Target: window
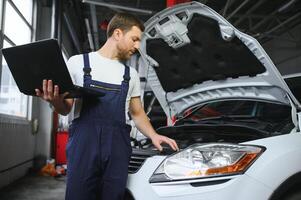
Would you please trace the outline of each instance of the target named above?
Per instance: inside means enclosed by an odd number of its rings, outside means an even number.
[[[13,2],[16,6],[19,11],[20,11],[27,21],[27,22],[31,24],[32,22],[32,1],[34,0],[13,0]]]
[[[0,43],[3,43],[3,48],[29,43],[32,41],[33,31],[32,21],[33,5],[33,0],[4,0],[2,2],[3,10],[2,8],[3,14],[1,20],[3,35],[4,33],[4,39]],[[1,62],[1,69],[0,96],[0,114],[4,114],[16,116],[21,117],[27,117],[29,101],[30,101],[28,96],[21,94],[11,74],[4,57],[2,57]]]

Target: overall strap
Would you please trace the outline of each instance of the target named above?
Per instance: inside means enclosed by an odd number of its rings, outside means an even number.
[[[123,82],[128,83],[129,83],[130,79],[130,70],[129,66],[125,65],[124,64],[125,68],[125,69],[123,77]]]
[[[122,97],[126,103],[126,101],[127,95],[129,87],[129,82],[131,78],[130,77],[130,67],[124,64],[125,68],[124,75],[123,74],[122,89]],[[122,117],[124,118],[121,118],[121,120],[125,125],[126,121],[126,117]],[[123,106],[121,111],[123,112],[121,113],[125,113],[125,106]],[[129,114],[129,113],[130,112],[126,113],[129,117],[130,120],[131,118]]]
[[[84,53],[86,54],[83,54],[84,64],[84,69],[83,67],[84,75],[84,86],[87,86],[88,83],[86,82],[91,81],[92,78],[90,73],[91,71],[90,63],[89,58],[89,57],[88,53]]]

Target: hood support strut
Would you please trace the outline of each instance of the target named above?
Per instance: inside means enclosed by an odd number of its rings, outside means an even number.
[[[292,121],[296,128],[296,131],[300,131],[301,122],[300,121],[301,113],[297,113],[297,111],[296,107],[293,103],[290,97],[289,96],[289,95],[286,96],[288,97],[292,110],[291,108]]]

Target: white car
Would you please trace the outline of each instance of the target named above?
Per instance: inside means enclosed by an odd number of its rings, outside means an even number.
[[[281,200],[301,200],[301,136],[300,132],[301,120],[300,104],[294,96],[265,51],[255,39],[239,31],[215,11],[198,2],[190,2],[166,9],[149,19],[146,23],[146,29],[141,42],[141,50],[138,65],[145,70],[147,82],[154,93],[168,119],[168,126],[157,129],[159,133],[175,139],[181,150],[175,153],[166,145],[163,152],[158,152],[148,139],[136,140],[129,167],[126,199],[147,200]]]

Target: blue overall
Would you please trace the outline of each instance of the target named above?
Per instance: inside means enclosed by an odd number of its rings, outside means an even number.
[[[131,127],[126,124],[125,111],[125,107],[130,78],[129,71],[129,67],[125,65],[125,71],[121,85],[111,84],[93,80],[90,74],[91,71],[88,54],[84,54],[84,87],[89,87],[101,92],[105,93],[105,96],[97,98],[98,97],[90,98],[84,96],[80,117],[73,120],[69,130],[69,140],[67,146],[67,158],[68,162],[67,179],[66,200],[119,200],[123,199],[126,183],[128,171],[128,165],[132,149],[130,143],[130,133]]]

